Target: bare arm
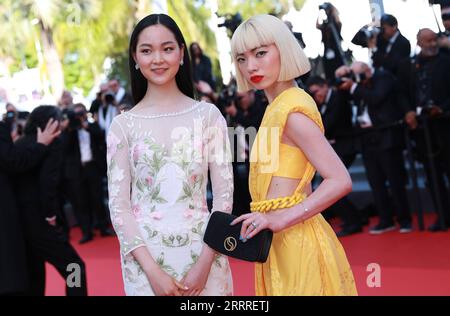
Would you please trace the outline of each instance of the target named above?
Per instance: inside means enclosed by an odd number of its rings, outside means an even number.
[[[288,116],[285,132],[287,137],[295,143],[303,152],[322,177],[323,181],[316,190],[301,203],[291,208],[284,211],[283,218],[283,228],[289,227],[314,216],[333,204],[352,190],[352,182],[347,170],[342,162],[328,142],[318,126],[310,119],[304,115],[299,113],[293,113]],[[309,209],[305,214],[305,208]]]
[[[278,232],[308,219],[321,212],[351,191],[352,185],[350,177],[345,167],[326,139],[319,127],[313,121],[303,114],[297,113],[292,113],[288,117],[285,129],[285,135],[301,149],[311,163],[321,175],[324,180],[316,190],[301,203],[289,208],[274,212],[265,213],[265,214],[257,212],[243,215],[234,221],[233,224],[243,221],[241,233],[244,239],[249,239],[263,229],[268,228],[275,232]],[[252,222],[257,223],[257,228],[253,229]]]

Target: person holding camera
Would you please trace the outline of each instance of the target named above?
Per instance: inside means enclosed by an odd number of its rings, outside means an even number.
[[[400,227],[400,233],[412,232],[411,217],[405,188],[407,179],[403,156],[404,143],[402,127],[395,123],[402,119],[403,111],[396,103],[396,93],[394,89],[395,79],[392,74],[382,69],[374,70],[366,64],[361,62],[355,62],[349,67],[343,66],[336,71],[336,76],[343,79],[343,83],[339,86],[340,90],[348,91],[353,99],[359,104],[358,115],[358,128],[361,133],[360,144],[368,181],[371,188],[375,206],[379,215],[379,223],[368,231],[372,234],[379,234],[396,229],[393,217],[395,208],[396,219]],[[392,193],[393,205],[390,206],[388,188],[387,181]]]
[[[322,41],[324,46],[323,61],[326,80],[333,81],[335,77],[335,72],[337,68],[345,64],[344,56],[343,56],[341,44],[342,40],[341,32],[342,24],[340,20],[338,10],[330,2],[326,2],[318,7],[325,12],[326,18],[319,16],[316,23],[316,28],[320,30],[322,34]]]
[[[352,114],[352,108],[347,94],[333,88],[329,86],[326,80],[317,76],[309,78],[307,82],[308,91],[314,99],[321,114],[325,130],[325,136],[348,170],[355,159],[356,153],[353,137]],[[361,217],[353,203],[345,196],[329,208],[335,211],[341,218],[343,223],[341,231],[337,233],[337,237],[342,237],[360,232],[362,231],[362,222]]]
[[[69,114],[69,125],[67,129],[64,133],[65,141],[65,152],[64,175],[69,193],[69,199],[74,209],[83,234],[79,244],[87,243],[93,239],[94,214],[102,236],[110,236],[115,235],[108,226],[109,224],[107,211],[104,202],[104,195],[102,185],[102,178],[106,171],[106,147],[105,134],[97,123],[89,123],[87,120],[87,112],[84,104],[75,104],[73,112]]]
[[[59,134],[58,126],[57,122],[50,120],[42,131],[39,127],[36,136],[36,141],[25,148],[20,148],[15,146],[11,138],[11,132],[10,127],[4,122],[0,122],[0,189],[2,197],[0,212],[0,295],[11,295],[25,293],[29,286],[25,249],[25,245],[22,227],[19,216],[12,178],[18,174],[32,169],[42,161],[47,153],[48,147]]]
[[[374,68],[382,68],[390,72],[395,75],[397,74],[397,67],[401,61],[409,58],[411,51],[411,46],[409,41],[403,36],[398,28],[398,21],[393,15],[385,14],[380,18],[381,32],[377,35],[376,47],[372,56],[373,64]]]
[[[419,54],[401,65],[399,73],[399,82],[401,82],[401,100],[405,105],[405,120],[412,132],[418,158],[424,164],[429,186],[435,205],[441,204],[444,212],[444,218],[438,218],[434,224],[430,226],[429,230],[434,232],[444,230],[442,220],[450,227],[450,204],[448,198],[448,191],[445,185],[444,174],[450,181],[450,132],[448,114],[450,110],[450,91],[447,86],[450,81],[450,57],[439,51],[438,36],[431,30],[426,28],[419,31],[417,37],[417,43],[421,50]],[[430,134],[431,149],[433,153],[427,151],[427,143],[423,121],[426,120]],[[436,186],[432,176],[432,163],[436,172]],[[438,197],[435,192],[439,192]]]
[[[60,216],[60,183],[63,159],[63,147],[60,139],[56,139],[48,148],[47,154],[43,160],[32,169],[22,173],[15,178],[18,206],[20,210],[26,245],[28,266],[30,278],[30,289],[28,295],[45,296],[45,261],[54,266],[65,280],[70,276],[71,272],[67,267],[71,264],[76,264],[80,269],[80,286],[71,287],[66,284],[66,295],[71,296],[86,296],[87,292],[85,264],[68,240],[61,227],[57,224],[57,220]],[[50,118],[59,123],[61,119],[61,112],[56,106],[39,106],[32,111],[25,127],[25,135],[15,143],[20,148],[28,148],[36,142],[36,131],[38,127],[42,129]]]

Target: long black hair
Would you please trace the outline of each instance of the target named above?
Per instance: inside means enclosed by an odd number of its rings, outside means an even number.
[[[24,131],[25,135],[33,135],[37,133],[38,126],[41,130],[44,130],[50,118],[52,118],[57,121],[60,121],[62,117],[61,110],[55,106],[47,105],[42,105],[37,107],[32,111],[27,120]]]
[[[183,64],[178,71],[175,78],[178,87],[182,93],[189,97],[194,98],[194,90],[192,76],[191,64],[187,47],[185,40],[179,28],[173,19],[167,15],[163,14],[151,14],[141,20],[136,26],[133,31],[130,39],[129,52],[129,64],[131,83],[132,94],[135,104],[141,101],[145,95],[147,90],[147,80],[143,75],[140,70],[135,68],[135,62],[132,54],[136,52],[139,34],[147,27],[159,24],[168,28],[174,35],[179,46],[182,47],[184,51]]]

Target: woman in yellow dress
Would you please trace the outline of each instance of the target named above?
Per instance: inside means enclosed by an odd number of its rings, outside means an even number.
[[[272,15],[257,15],[247,20],[238,27],[232,38],[231,44],[239,91],[247,91],[253,88],[264,91],[270,103],[267,108],[261,125],[252,148],[249,186],[252,198],[251,213],[240,216],[232,224],[242,222],[241,238],[244,242],[265,228],[272,230],[274,235],[269,257],[265,263],[257,263],[255,267],[256,295],[357,295],[354,278],[343,248],[332,229],[320,213],[325,209],[350,192],[352,187],[351,179],[345,167],[323,135],[323,125],[316,104],[310,96],[297,86],[294,79],[309,71],[310,67],[308,60],[295,38],[282,21]],[[316,190],[312,193],[311,182],[316,169],[324,180]]]

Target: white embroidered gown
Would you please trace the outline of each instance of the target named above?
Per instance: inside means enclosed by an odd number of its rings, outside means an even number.
[[[176,279],[181,280],[200,255],[203,244],[203,235],[210,215],[206,201],[206,190],[209,168],[213,194],[213,211],[231,212],[233,195],[233,179],[226,122],[219,110],[213,104],[198,102],[181,112],[162,115],[145,116],[126,112],[114,118],[109,131],[107,141],[108,179],[109,201],[112,222],[120,243],[122,272],[126,295],[154,295],[150,285],[145,274],[130,252],[139,247],[146,247],[161,268]],[[202,295],[232,295],[233,289],[231,273],[226,256],[217,255],[212,265],[208,280]]]

